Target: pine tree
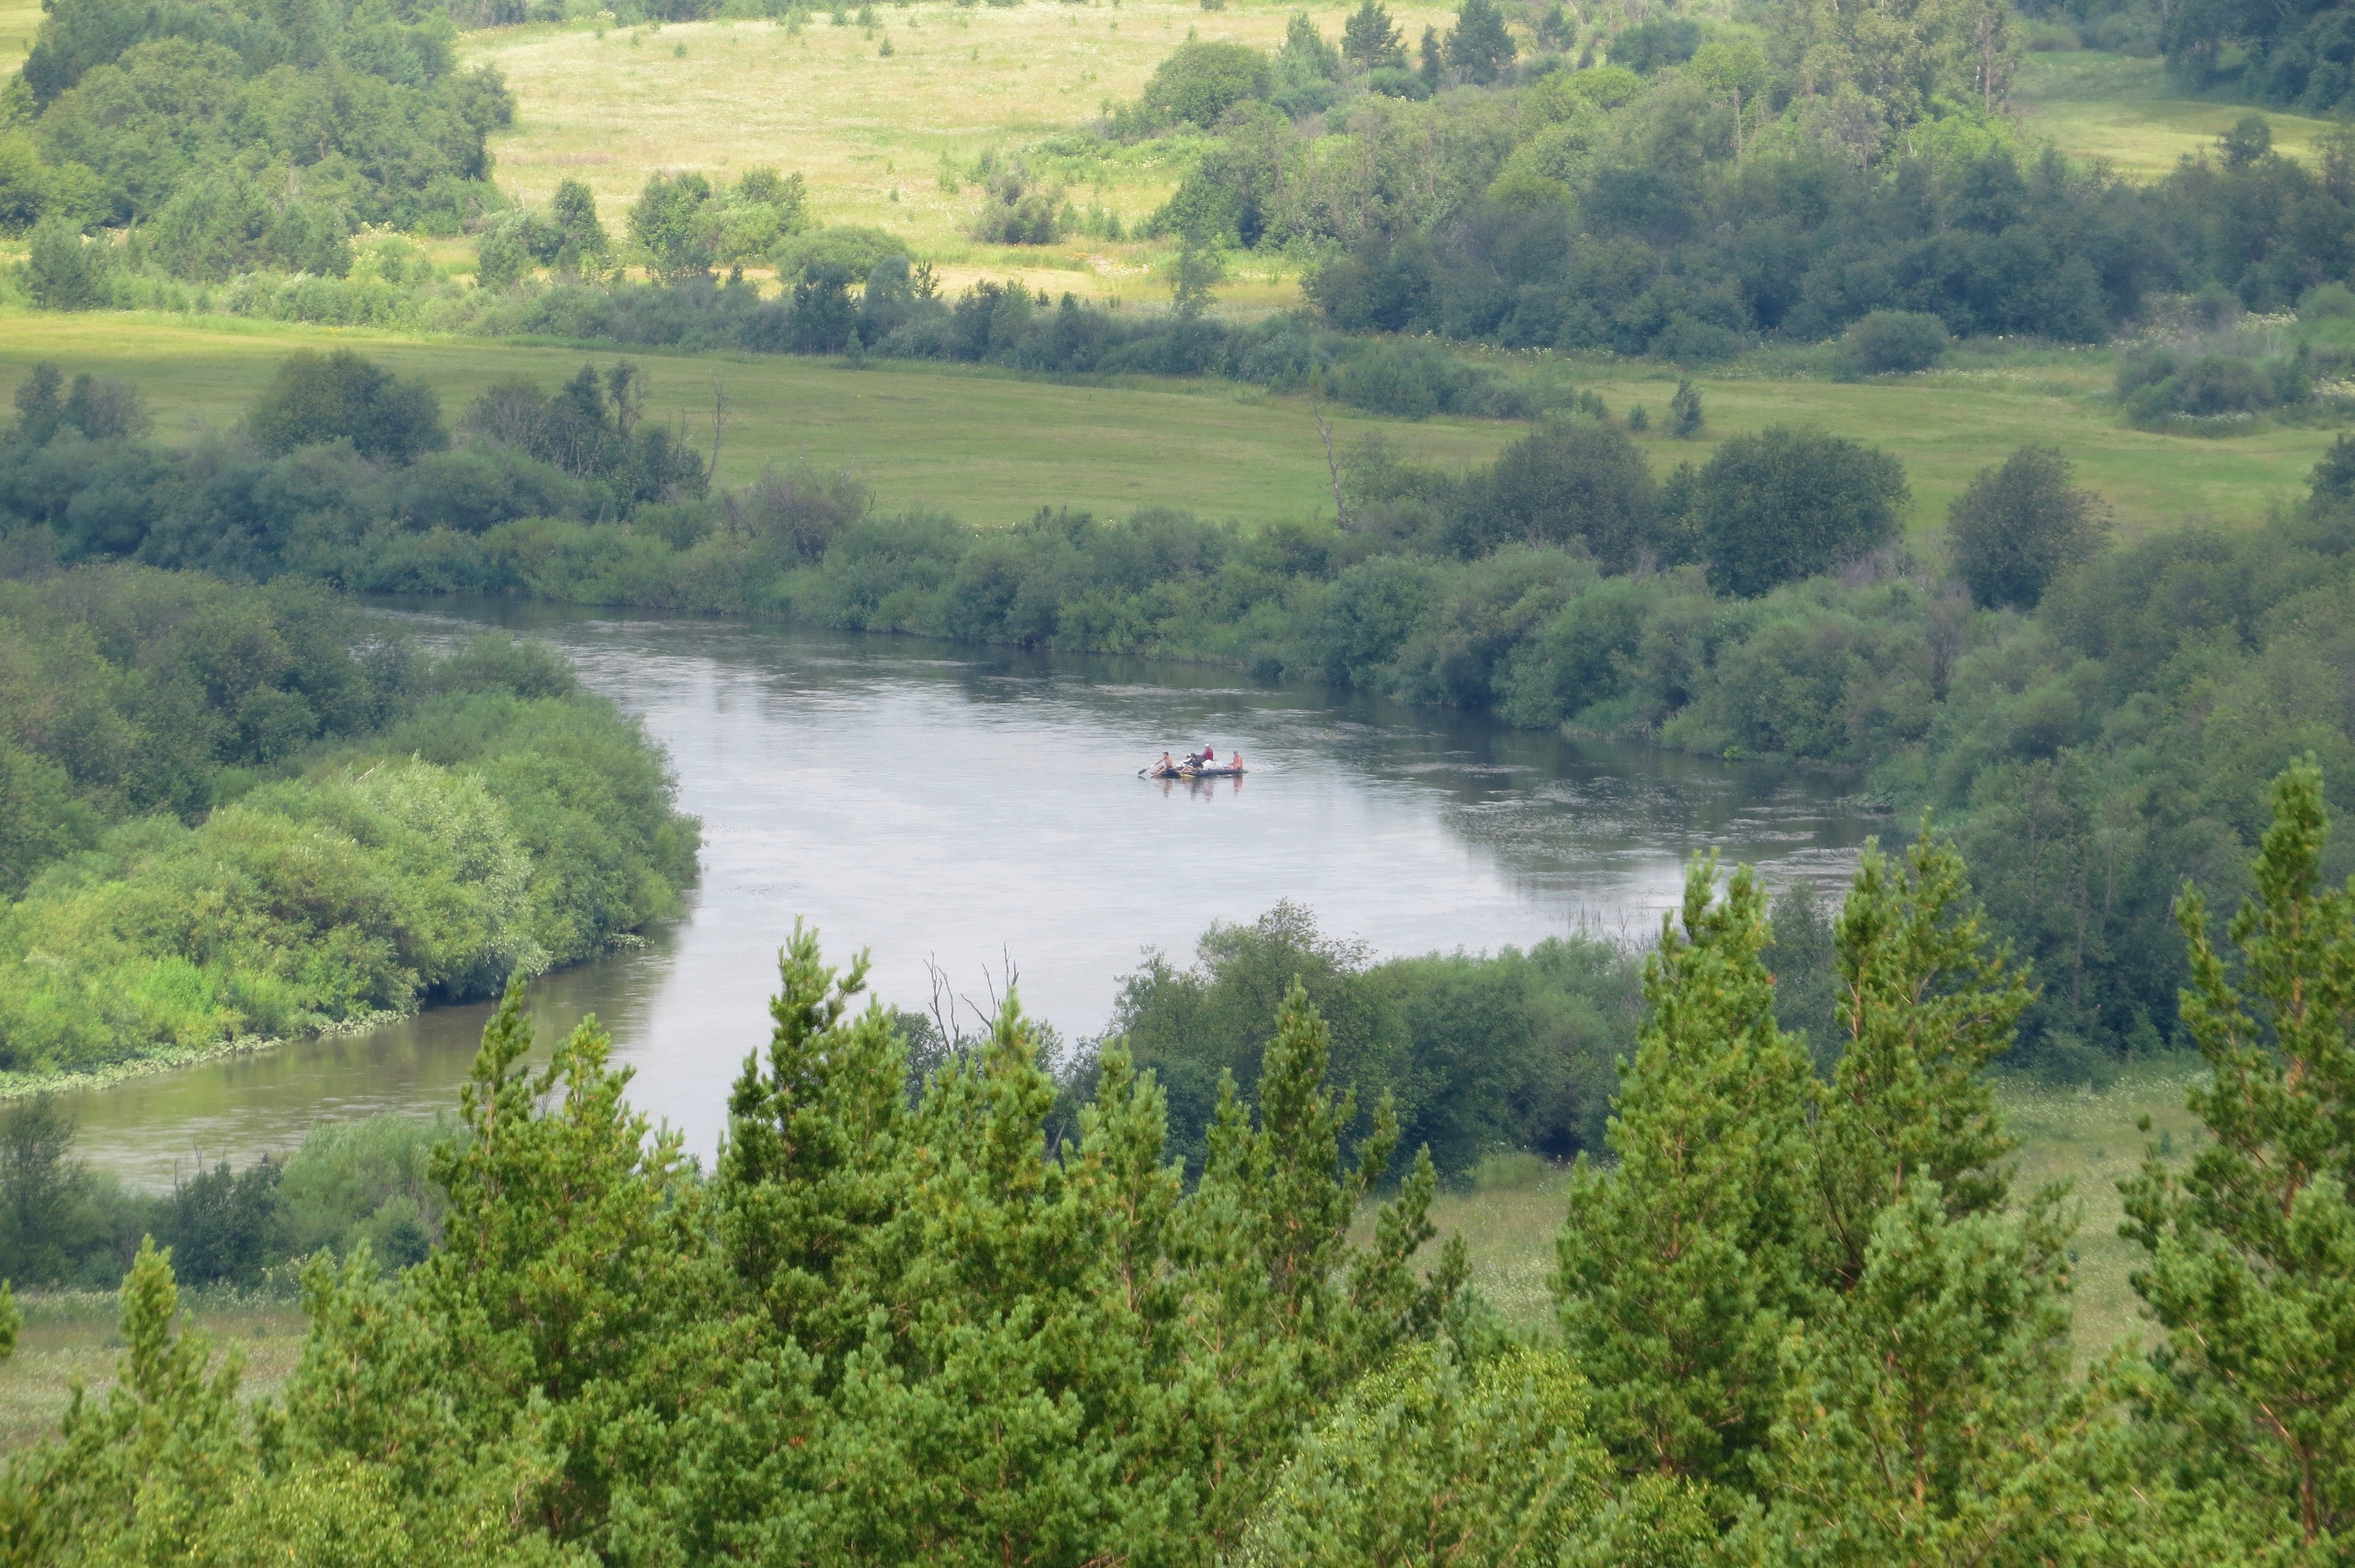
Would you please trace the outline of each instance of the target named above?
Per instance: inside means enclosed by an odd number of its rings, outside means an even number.
[[[559,1540],[593,1540],[604,1527],[612,1493],[659,1459],[662,1443],[645,1430],[693,1405],[726,1369],[725,1357],[678,1357],[729,1283],[698,1237],[705,1217],[698,1188],[687,1181],[677,1133],[655,1130],[623,1098],[630,1073],[609,1065],[610,1040],[591,1018],[575,1028],[537,1074],[522,1065],[534,1034],[519,977],[510,982],[460,1097],[464,1141],[436,1151],[432,1175],[449,1195],[443,1244],[406,1282],[446,1358],[436,1381],[476,1443],[512,1441],[527,1419],[545,1412],[547,1445],[562,1455],[560,1470],[540,1494],[538,1519]]]
[[[1468,81],[1483,85],[1492,84],[1517,58],[1518,48],[1507,29],[1504,15],[1494,0],[1463,0],[1456,25],[1446,37],[1446,61]]]
[[[1989,1212],[2004,1203],[2009,1184],[1997,1163],[2017,1145],[2000,1130],[1985,1067],[2010,1047],[2019,1017],[2032,997],[2023,979],[1987,936],[1958,853],[1933,836],[1926,820],[1920,836],[1899,862],[1868,842],[1850,893],[1834,927],[1841,988],[1837,1014],[1843,1044],[1816,1129],[1815,1168],[1821,1195],[1824,1237],[1817,1267],[1833,1288],[1849,1290],[1862,1276],[1868,1247],[1880,1213],[1902,1200],[1908,1182],[1925,1179],[1939,1185],[1949,1218]]]
[[[869,1306],[858,1278],[837,1277],[842,1260],[895,1215],[906,1198],[900,1140],[907,1115],[905,1049],[878,1005],[852,1019],[851,1005],[864,991],[868,962],[862,953],[844,977],[823,963],[817,931],[798,923],[780,959],[780,991],[771,1002],[773,1031],[765,1067],[757,1054],[747,1060],[730,1096],[728,1137],[713,1184],[722,1247],[732,1267],[762,1303],[775,1330],[817,1358],[834,1357],[863,1340]]]
[[[1345,59],[1363,70],[1404,68],[1407,59],[1401,33],[1379,0],[1362,0],[1362,4],[1346,20],[1341,51]]]
[[[2213,1075],[2188,1100],[2212,1137],[2179,1178],[2153,1152],[2126,1190],[2129,1234],[2152,1255],[2133,1283],[2167,1332],[2153,1360],[2164,1381],[2158,1409],[2177,1424],[2187,1481],[2250,1520],[2255,1536],[2297,1542],[2325,1561],[2340,1562],[2355,1530],[2355,887],[2325,888],[2319,874],[2328,831],[2319,769],[2309,758],[2275,781],[2272,821],[2254,863],[2254,894],[2230,923],[2242,983],[2211,941],[2203,899],[2188,886],[2178,910],[2190,949],[2191,982],[2182,994],[2181,1017]]]
[[[1803,1264],[1812,1187],[1806,1128],[1816,1090],[1804,1050],[1774,1026],[1772,983],[1760,957],[1768,940],[1763,893],[1748,867],[1737,871],[1718,900],[1713,859],[1690,868],[1679,925],[1667,921],[1645,977],[1650,1015],[1625,1075],[1607,1138],[1619,1163],[1606,1171],[1582,1160],[1573,1172],[1554,1287],[1567,1344],[1593,1385],[1596,1429],[1623,1469],[1738,1484],[1782,1404],[1781,1341],[1809,1302]]]
[[[1980,1212],[1957,1221],[1936,1181],[1916,1175],[1876,1217],[1853,1287],[1792,1341],[1790,1394],[1760,1471],[1771,1509],[1751,1519],[1739,1556],[1794,1564],[2036,1563],[2103,1561],[2132,1523],[2132,1493],[2104,1499],[2094,1483],[2105,1452],[2118,1444],[2112,1402],[2072,1377],[2066,1246],[2070,1228],[2048,1204],[2022,1218]]]

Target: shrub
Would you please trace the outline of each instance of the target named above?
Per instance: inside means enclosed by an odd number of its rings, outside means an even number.
[[[1666,67],[1683,64],[1698,51],[1700,41],[1699,23],[1688,18],[1661,16],[1626,26],[1609,43],[1608,57],[1611,64],[1647,76]]]
[[[1697,536],[1707,559],[1709,581],[1718,591],[1747,598],[1868,554],[1894,537],[1910,494],[1899,460],[1843,438],[1774,426],[1753,436],[1733,437],[1699,471],[1693,496]]]
[[[1446,43],[1446,62],[1470,82],[1485,85],[1495,82],[1517,58],[1517,47],[1508,31],[1503,14],[1494,0],[1463,0],[1455,26],[1449,33]]]
[[[1636,565],[1640,552],[1654,542],[1658,524],[1657,488],[1646,461],[1626,432],[1596,420],[1550,421],[1507,448],[1497,458],[1485,486],[1476,493],[1466,529],[1468,553],[1484,553],[1505,542],[1582,546],[1605,571],[1622,572]]]
[[[306,350],[284,360],[245,421],[248,432],[263,450],[279,455],[299,447],[347,440],[362,456],[395,464],[410,463],[420,453],[445,449],[449,438],[440,423],[438,397],[424,382],[400,378],[351,350],[340,349],[323,355]]]
[[[1266,54],[1244,45],[1196,39],[1182,44],[1154,71],[1132,115],[1135,129],[1146,132],[1174,124],[1189,124],[1205,130],[1215,127],[1231,108],[1241,102],[1269,98],[1273,87],[1273,70]]]
[[[2022,448],[2000,465],[1983,470],[1950,507],[1947,527],[1956,571],[1980,606],[2032,609],[2057,572],[2093,556],[2107,537],[2107,511],[2098,496],[2071,485],[2072,466],[2057,449]]]
[[[1925,313],[1875,311],[1852,324],[1842,340],[1843,358],[1853,374],[1870,375],[1915,372],[1933,367],[1943,357],[1950,340],[1941,318]]]
[[[33,230],[23,273],[26,288],[36,304],[47,309],[69,311],[94,310],[104,304],[111,265],[105,241],[85,241],[77,225],[62,217],[47,219]]]

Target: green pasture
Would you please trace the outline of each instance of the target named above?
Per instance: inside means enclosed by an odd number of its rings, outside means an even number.
[[[649,415],[674,422],[708,450],[716,383],[727,399],[721,480],[742,483],[770,463],[807,460],[857,472],[887,507],[933,507],[980,524],[1010,524],[1044,505],[1079,505],[1112,514],[1150,503],[1252,521],[1330,514],[1330,483],[1314,403],[1226,384],[1142,381],[1110,387],[1055,384],[947,366],[873,361],[856,370],[840,359],[635,353],[649,377]],[[1681,442],[1660,433],[1674,382],[1660,367],[1642,363],[1580,365],[1578,379],[1601,388],[1614,418],[1643,404],[1654,424],[1641,442],[1659,471],[1706,458],[1717,440],[1777,422],[1815,426],[1889,450],[1905,463],[1914,493],[1914,530],[1934,529],[1971,476],[2025,443],[2056,445],[2078,464],[2080,481],[2107,497],[2126,536],[2200,519],[2243,526],[2296,496],[2335,432],[2322,428],[2261,428],[2224,440],[2143,431],[2124,427],[2107,400],[2111,357],[2094,350],[2009,368],[1965,368],[1872,382],[1702,376],[1708,427],[1701,439]],[[155,316],[15,314],[0,318],[0,384],[11,386],[39,359],[133,380],[151,397],[166,440],[236,423],[284,354],[346,343],[435,387],[451,418],[494,380],[520,374],[551,385],[595,355],[578,349]],[[1411,460],[1451,467],[1484,462],[1524,428],[1509,421],[1387,419],[1330,408],[1337,445],[1379,430]]]
[[[856,471],[887,507],[933,507],[979,524],[1011,524],[1046,503],[1122,513],[1148,503],[1254,521],[1331,513],[1330,480],[1313,408],[1226,386],[1112,388],[1048,384],[923,366],[772,356],[671,355],[631,353],[648,376],[647,416],[679,424],[698,449],[709,450],[715,383],[727,397],[721,480],[746,482],[766,464],[801,460]],[[159,435],[182,440],[197,428],[234,425],[284,355],[296,348],[352,344],[400,374],[421,376],[435,387],[451,419],[494,380],[522,374],[551,386],[604,353],[466,340],[431,340],[141,317],[28,315],[0,317],[0,383],[12,387],[37,360],[124,377],[144,389],[157,409]],[[1412,425],[1337,412],[1332,420],[1337,443],[1380,429],[1419,461],[1453,465],[1486,461],[1518,429],[1497,422],[1437,419]]]
[[[2152,178],[2170,171],[2183,156],[2212,146],[2216,138],[2247,113],[2261,112],[2271,126],[2275,147],[2303,156],[2331,122],[2229,102],[2185,97],[2168,79],[2164,61],[2086,50],[2031,54],[2015,78],[2012,98],[2030,137],[2052,143],[2074,157],[2104,159],[2123,174],[2138,178]]]
[[[2051,1088],[2015,1079],[2002,1081],[1998,1099],[2010,1130],[2021,1140],[2013,1191],[2024,1195],[2051,1182],[2066,1182],[2082,1215],[2075,1251],[2075,1336],[2081,1358],[2091,1358],[2128,1336],[2152,1337],[2127,1277],[2146,1255],[2116,1233],[2125,1212],[2115,1182],[2137,1170],[2147,1144],[2136,1119],[2148,1114],[2164,1157],[2178,1160],[2195,1147],[2195,1123],[2183,1102],[2197,1060],[2133,1065],[2107,1088]],[[1441,1194],[1432,1213],[1441,1236],[1463,1235],[1478,1288],[1516,1326],[1533,1329],[1550,1324],[1553,1309],[1548,1282],[1563,1213],[1566,1171],[1547,1169],[1531,1155],[1492,1160],[1484,1191]]]

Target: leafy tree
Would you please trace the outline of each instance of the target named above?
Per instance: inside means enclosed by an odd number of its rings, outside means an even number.
[[[716,254],[704,212],[715,195],[707,177],[691,170],[672,177],[658,171],[649,176],[628,215],[629,234],[656,275],[671,282],[708,276]]]
[[[245,427],[258,446],[275,456],[305,446],[346,440],[360,455],[392,464],[407,464],[422,453],[446,449],[449,438],[440,422],[438,397],[423,381],[400,378],[349,349],[337,349],[325,355],[302,350],[283,360],[259,401],[249,412]]]
[[[1350,13],[1345,24],[1341,52],[1346,60],[1362,70],[1403,68],[1407,63],[1401,33],[1380,0],[1363,0],[1358,8]]]
[[[2254,892],[2228,927],[2241,960],[2232,968],[2216,948],[2200,893],[2188,885],[2178,906],[2192,964],[2181,1017],[2213,1075],[2187,1097],[2210,1135],[2179,1176],[2153,1151],[2137,1177],[2126,1183],[2127,1234],[2151,1254],[2133,1281],[2166,1333],[2152,1360],[2163,1380],[2158,1409],[2177,1424],[2188,1483],[2248,1520],[2254,1538],[2294,1542],[2322,1559],[2355,1532],[2355,1307],[2347,1286],[2355,1249],[2355,887],[2328,888],[2320,874],[2328,832],[2320,771],[2309,759],[2285,771],[2272,788],[2273,818],[2254,866]]]
[[[1648,76],[1664,68],[1679,65],[1692,58],[1701,45],[1699,23],[1688,17],[1656,16],[1626,26],[1611,39],[1608,54],[1611,64]]]
[[[1427,25],[1420,40],[1418,69],[1426,89],[1436,90],[1444,61],[1444,46],[1435,26]]]
[[[1695,493],[1699,545],[1708,563],[1710,583],[1721,592],[1747,598],[1869,554],[1895,536],[1910,495],[1902,465],[1895,458],[1843,438],[1774,425],[1759,434],[1729,439],[1699,471]]]
[[[611,252],[611,241],[598,217],[594,195],[582,180],[568,179],[559,183],[550,200],[550,212],[562,241],[553,262],[560,270],[585,276],[596,276]]]
[[[1931,368],[1943,357],[1949,342],[1944,321],[1927,313],[1881,310],[1866,314],[1848,330],[1843,344],[1849,368],[1859,375],[1909,373]]]
[[[1483,85],[1494,83],[1517,58],[1518,48],[1506,27],[1504,16],[1495,0],[1463,0],[1455,26],[1446,37],[1446,62],[1467,80]]]
[[[2107,540],[2110,521],[2106,506],[2096,494],[2071,484],[2073,467],[2056,448],[2025,447],[1999,464],[1981,471],[1950,506],[1946,529],[1957,572],[1977,603],[1990,608],[2033,609],[2059,572],[2092,557]]]
[[[73,1261],[69,1252],[73,1219],[90,1181],[87,1169],[69,1158],[75,1133],[72,1117],[51,1095],[42,1094],[17,1100],[0,1111],[0,1277],[24,1284],[47,1284],[65,1277]]]
[[[1651,1012],[1625,1073],[1607,1140],[1619,1163],[1606,1171],[1582,1158],[1572,1175],[1553,1287],[1567,1346],[1593,1385],[1594,1427],[1625,1474],[1654,1472],[1719,1485],[1741,1485],[1783,1402],[1782,1340],[1813,1303],[1805,1270],[1810,1181],[1806,1122],[1816,1095],[1806,1055],[1774,1022],[1772,983],[1761,959],[1768,939],[1763,894],[1748,868],[1738,869],[1719,898],[1714,863],[1700,860],[1689,869],[1680,920],[1666,922],[1645,979]]]
[[[1467,499],[1465,554],[1482,554],[1505,542],[1582,546],[1605,571],[1622,572],[1634,568],[1641,554],[1656,547],[1658,524],[1657,488],[1648,465],[1626,432],[1596,420],[1550,421],[1514,443],[1498,455],[1482,493]]]
[[[1214,128],[1231,108],[1243,101],[1266,99],[1273,89],[1273,70],[1266,54],[1242,44],[1188,39],[1157,67],[1143,90],[1135,112],[1138,129],[1146,132],[1180,123],[1206,130]]]

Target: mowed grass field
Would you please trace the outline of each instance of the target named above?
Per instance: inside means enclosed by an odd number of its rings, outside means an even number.
[[[720,480],[743,483],[770,463],[802,460],[857,472],[886,507],[933,507],[982,524],[1011,524],[1045,504],[1090,507],[1108,515],[1155,503],[1250,522],[1331,514],[1330,480],[1313,403],[1222,383],[1077,387],[925,365],[767,356],[632,354],[648,375],[650,416],[675,422],[708,450],[715,380],[729,399]],[[2078,464],[2078,479],[2111,502],[2125,537],[2201,519],[2238,527],[2297,497],[2334,432],[2314,428],[2267,429],[2223,440],[2140,431],[2121,425],[2107,399],[2109,356],[2092,352],[2019,370],[1958,370],[1871,383],[1700,377],[1709,425],[1700,440],[1678,441],[1659,433],[1675,383],[1654,366],[1603,364],[1578,367],[1619,418],[1640,402],[1654,422],[1640,442],[1658,471],[1705,459],[1721,440],[1777,423],[1817,427],[1884,448],[1904,461],[1913,491],[1913,531],[1934,531],[1973,475],[2024,444],[2055,445]],[[550,386],[608,352],[165,317],[20,314],[0,317],[0,387],[11,387],[40,359],[133,381],[152,399],[166,440],[236,424],[288,352],[346,344],[435,387],[452,420],[494,380],[521,374]],[[1508,420],[1388,420],[1334,407],[1327,410],[1340,447],[1377,431],[1411,460],[1453,468],[1484,462],[1527,427]]]
[[[874,27],[834,24],[821,11],[799,32],[769,21],[719,21],[613,29],[583,23],[477,32],[466,39],[467,57],[498,66],[519,101],[515,129],[494,139],[497,181],[510,194],[542,202],[568,176],[589,184],[613,228],[652,172],[697,170],[718,182],[764,164],[804,175],[819,221],[877,226],[903,236],[954,284],[985,274],[1094,298],[1165,299],[1167,290],[1148,267],[1167,246],[1075,238],[1051,247],[985,247],[967,238],[986,195],[968,176],[985,152],[1013,159],[1027,147],[1092,122],[1105,105],[1134,101],[1156,66],[1190,36],[1276,48],[1298,5],[1238,0],[1220,12],[1163,0],[969,7],[937,4],[874,6]],[[1067,196],[1082,212],[1100,207],[1131,228],[1163,203],[1188,170],[1187,146],[1102,147]],[[1230,304],[1296,303],[1296,284],[1285,269],[1246,260],[1223,292]],[[1450,25],[1453,10],[1409,3],[1391,11],[1411,42],[1427,24]],[[1321,31],[1337,43],[1348,6],[1321,2],[1306,9]]]
[[[2168,173],[2185,155],[2213,148],[2216,138],[2247,114],[2259,112],[2270,123],[2275,147],[2296,156],[2309,157],[2313,141],[2331,122],[2239,104],[2181,97],[2169,81],[2164,62],[2090,50],[2040,53],[2027,57],[2014,81],[2013,101],[2031,139],[2050,141],[2074,157],[2104,159],[2126,176],[2147,180]]]

